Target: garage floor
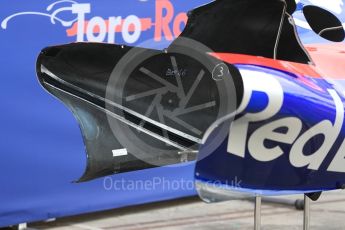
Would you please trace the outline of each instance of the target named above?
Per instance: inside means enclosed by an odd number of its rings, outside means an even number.
[[[214,204],[205,204],[195,197],[178,200],[138,206],[67,218],[48,223],[35,223],[28,226],[35,229],[74,230],[99,230],[103,229],[108,230],[114,229],[129,230],[150,230],[154,229],[177,230],[204,230],[212,229],[216,230],[247,229],[253,229],[253,203],[249,201],[233,201]],[[320,200],[311,204],[311,229],[331,229],[345,229],[345,192],[341,192],[337,191],[328,193],[322,196]],[[282,205],[263,202],[262,213],[262,229],[284,229],[288,230],[297,229],[302,229],[303,212],[295,209],[293,205]],[[289,197],[287,199],[293,200],[297,197]]]

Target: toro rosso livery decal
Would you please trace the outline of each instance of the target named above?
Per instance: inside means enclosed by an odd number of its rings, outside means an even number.
[[[75,37],[78,42],[88,41],[91,42],[104,42],[113,43],[120,40],[120,34],[124,43],[131,44],[137,42],[143,32],[147,31],[152,29],[155,41],[161,41],[162,39],[171,40],[176,37],[181,33],[181,26],[185,25],[187,18],[186,13],[182,12],[176,12],[172,3],[167,0],[156,0],[155,5],[155,14],[154,18],[148,17],[140,18],[136,15],[129,15],[125,17],[119,16],[112,16],[105,18],[98,16],[90,17],[90,13],[94,13],[90,3],[80,3],[70,0],[63,0],[50,3],[45,10],[39,11],[32,11],[18,12],[8,16],[2,20],[0,25],[2,29],[7,29],[13,21],[19,17],[34,15],[48,18],[52,24],[61,24],[61,26],[67,27],[66,34],[69,37]],[[67,12],[72,16],[66,17]],[[146,4],[139,1],[138,4]]]

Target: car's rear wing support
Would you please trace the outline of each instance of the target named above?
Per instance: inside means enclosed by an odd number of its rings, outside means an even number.
[[[261,204],[262,200],[261,196],[256,196],[255,198],[255,202],[254,219],[254,229],[256,230],[260,230],[261,226]]]
[[[262,197],[260,196],[256,196],[255,199],[254,219],[254,230],[260,230],[261,228],[261,211]],[[303,217],[303,230],[309,230],[310,224],[310,199],[306,193],[304,196],[304,201],[303,208],[304,212]],[[279,202],[279,200],[274,201],[272,200],[268,200],[271,202],[278,203],[282,203],[286,204],[286,202]],[[297,209],[297,204],[296,207]]]
[[[310,198],[306,195],[304,195],[304,211],[303,228],[305,230],[309,230],[310,222]]]

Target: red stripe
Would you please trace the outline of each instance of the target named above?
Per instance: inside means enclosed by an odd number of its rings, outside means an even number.
[[[231,64],[248,64],[262,66],[267,67],[296,74],[298,76],[304,76],[316,78],[343,79],[345,79],[345,44],[341,43],[336,44],[316,45],[310,45],[306,46],[307,49],[315,64],[316,65],[308,64],[304,64],[286,61],[278,60],[262,57],[248,55],[228,53],[212,53],[211,55]]]

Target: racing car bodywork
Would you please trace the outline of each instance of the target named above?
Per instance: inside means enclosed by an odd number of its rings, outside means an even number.
[[[235,65],[240,71],[245,87],[242,103],[237,111],[235,120],[221,119],[210,128],[204,137],[202,146],[199,153],[196,170],[196,176],[200,190],[214,190],[217,186],[221,190],[228,187],[243,194],[278,195],[302,193],[311,193],[342,188],[344,183],[344,135],[342,130],[344,118],[344,91],[338,82],[341,78],[337,72],[345,67],[341,64],[331,64],[332,68],[319,71],[317,65],[307,65],[263,58],[229,54],[216,54],[223,60]],[[307,47],[312,57],[317,54],[316,58],[329,57],[329,47]],[[230,127],[229,132],[222,135],[217,135],[222,126]],[[332,50],[335,59],[344,56],[340,48],[338,51]],[[223,140],[221,144],[214,145],[214,137]],[[321,77],[320,72],[328,75],[328,79]],[[210,169],[216,164],[217,171]]]
[[[44,88],[61,100],[70,108],[80,125],[86,147],[88,165],[84,175],[79,181],[85,181],[106,175],[183,162],[197,160],[195,176],[200,193],[206,199],[206,192],[217,193],[232,190],[247,194],[276,195],[290,193],[308,193],[340,188],[345,184],[345,168],[343,151],[344,93],[338,80],[344,77],[344,46],[303,46],[298,36],[292,15],[296,8],[294,0],[218,0],[189,12],[187,26],[180,36],[165,50],[154,50],[116,45],[89,43],[78,43],[47,48],[42,51],[37,62],[38,77]],[[345,33],[340,21],[327,11],[315,6],[306,6],[303,10],[312,29],[324,38],[338,42],[344,39]],[[232,186],[235,180],[241,180],[240,186]]]

